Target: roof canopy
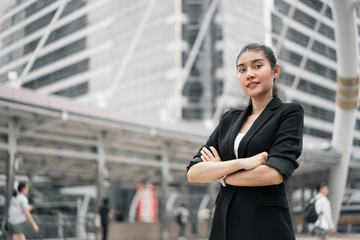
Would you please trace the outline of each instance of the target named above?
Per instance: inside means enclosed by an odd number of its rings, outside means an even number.
[[[186,183],[185,168],[194,154],[206,140],[210,130],[183,123],[172,124],[156,123],[151,123],[134,119],[109,111],[81,104],[72,100],[56,96],[46,96],[27,89],[15,89],[0,85],[0,143],[1,159],[5,160],[8,156],[11,135],[10,124],[15,127],[16,152],[15,171],[17,175],[26,175],[31,178],[35,176],[46,176],[52,179],[62,179],[95,180],[99,158],[105,158],[104,178],[113,181],[146,182],[158,184],[161,180],[161,172],[164,167],[170,170],[169,181],[175,183]],[[299,160],[302,164],[297,174],[314,171],[339,163],[339,154],[329,151],[317,151],[304,149],[303,153]],[[0,161],[0,173],[5,173],[5,161]]]

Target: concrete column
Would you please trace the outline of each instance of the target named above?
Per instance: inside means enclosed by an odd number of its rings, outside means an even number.
[[[12,196],[14,188],[14,184],[15,172],[14,168],[15,162],[15,158],[17,150],[17,140],[18,128],[18,124],[16,119],[11,119],[13,120],[9,121],[8,128],[8,157],[6,167],[6,188],[5,209],[5,220],[8,216],[8,211],[10,203],[10,200]]]
[[[330,191],[329,196],[332,205],[332,209],[335,223],[338,222],[345,189],[351,155],[354,127],[355,129],[355,120],[358,97],[359,80],[357,32],[355,12],[351,5],[353,1],[347,0],[333,0],[333,13],[335,28],[335,35],[337,47],[337,62],[338,88],[336,98],[336,104],[334,128],[332,143],[332,147],[336,150],[341,153],[340,164],[334,167],[330,170],[329,183],[329,187]]]
[[[104,139],[105,133],[102,133],[98,135],[97,154],[98,152],[96,176],[97,198],[96,203],[97,209],[95,210],[98,210],[101,205],[102,199],[104,196],[104,177],[105,163],[106,153],[105,155]]]
[[[168,151],[169,146],[168,143],[164,143],[162,147],[162,154],[161,159],[162,163],[161,174],[161,206],[162,212],[160,216],[161,230],[161,238],[162,240],[166,240],[170,239],[170,213],[166,211],[166,204],[169,194],[169,188],[168,184],[170,179],[170,175],[169,160],[170,162]]]
[[[209,201],[210,217],[211,216],[208,222],[208,232],[210,232],[212,221],[212,216],[214,212],[213,211],[215,208],[215,203],[219,190],[219,183],[215,181],[213,181],[208,184],[207,185],[207,191],[209,195],[210,198]]]

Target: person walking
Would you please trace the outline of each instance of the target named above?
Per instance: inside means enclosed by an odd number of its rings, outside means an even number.
[[[113,215],[113,211],[109,209],[109,200],[106,198],[104,198],[101,207],[100,206],[99,211],[101,222],[103,240],[107,240],[108,230],[109,219],[111,219]]]
[[[39,227],[35,222],[30,212],[34,207],[30,206],[28,200],[26,196],[29,190],[27,184],[24,182],[20,182],[18,186],[18,192],[14,191],[13,197],[11,199],[8,214],[8,230],[11,235],[13,240],[24,240],[26,239],[24,234],[25,232],[26,221],[28,220],[32,225],[35,232],[39,232]]]
[[[233,110],[226,112],[204,146],[200,148],[187,167],[187,177],[189,182],[206,182],[217,181],[222,184],[218,195],[209,240],[236,240],[241,239],[264,240],[295,240],[295,236],[292,221],[290,216],[285,184],[299,164],[296,160],[301,154],[302,148],[304,112],[300,104],[294,103],[283,103],[278,96],[278,92],[275,82],[281,71],[275,55],[271,48],[263,44],[252,43],[243,47],[236,60],[237,79],[242,89],[249,98],[249,103],[245,110]]]
[[[313,224],[309,224],[309,230],[313,233],[317,240],[325,240],[329,239],[329,235],[336,235],[336,230],[332,215],[331,206],[329,199],[327,198],[329,191],[328,186],[326,182],[321,182],[316,186],[317,194],[314,198],[315,204],[315,210],[318,215],[318,219]]]
[[[187,208],[186,204],[182,203],[178,209],[176,214],[177,220],[177,222],[179,226],[179,233],[178,238],[179,240],[183,240],[187,239],[185,237],[186,224],[187,226],[189,216],[189,212]]]

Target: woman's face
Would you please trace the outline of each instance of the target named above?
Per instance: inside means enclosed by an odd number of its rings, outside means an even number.
[[[237,63],[237,77],[241,87],[246,94],[252,98],[263,97],[267,97],[272,98],[273,79],[277,77],[280,69],[280,67],[277,63],[275,69],[272,69],[269,60],[265,56],[261,50],[247,50],[238,58]]]
[[[27,185],[22,189],[21,194],[22,192],[25,196],[28,192],[28,190],[29,190]]]

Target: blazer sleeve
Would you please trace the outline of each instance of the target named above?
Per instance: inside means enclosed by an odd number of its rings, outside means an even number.
[[[276,169],[278,171],[283,175],[285,182],[291,176],[294,171],[299,165],[296,160],[301,154],[302,150],[303,134],[303,130],[304,112],[302,106],[298,104],[288,104],[288,107],[284,111],[279,123],[279,128],[277,133],[273,144],[269,152],[268,160],[265,164]]]
[[[202,162],[201,158],[201,154],[200,152],[203,147],[210,148],[208,147],[212,146],[219,152],[218,142],[219,130],[224,118],[228,115],[230,111],[226,111],[228,112],[225,112],[220,121],[218,125],[215,129],[211,134],[206,143],[206,144],[201,147],[200,148],[196,154],[190,162],[188,166],[187,167],[187,171],[189,171],[190,167],[198,163]]]

